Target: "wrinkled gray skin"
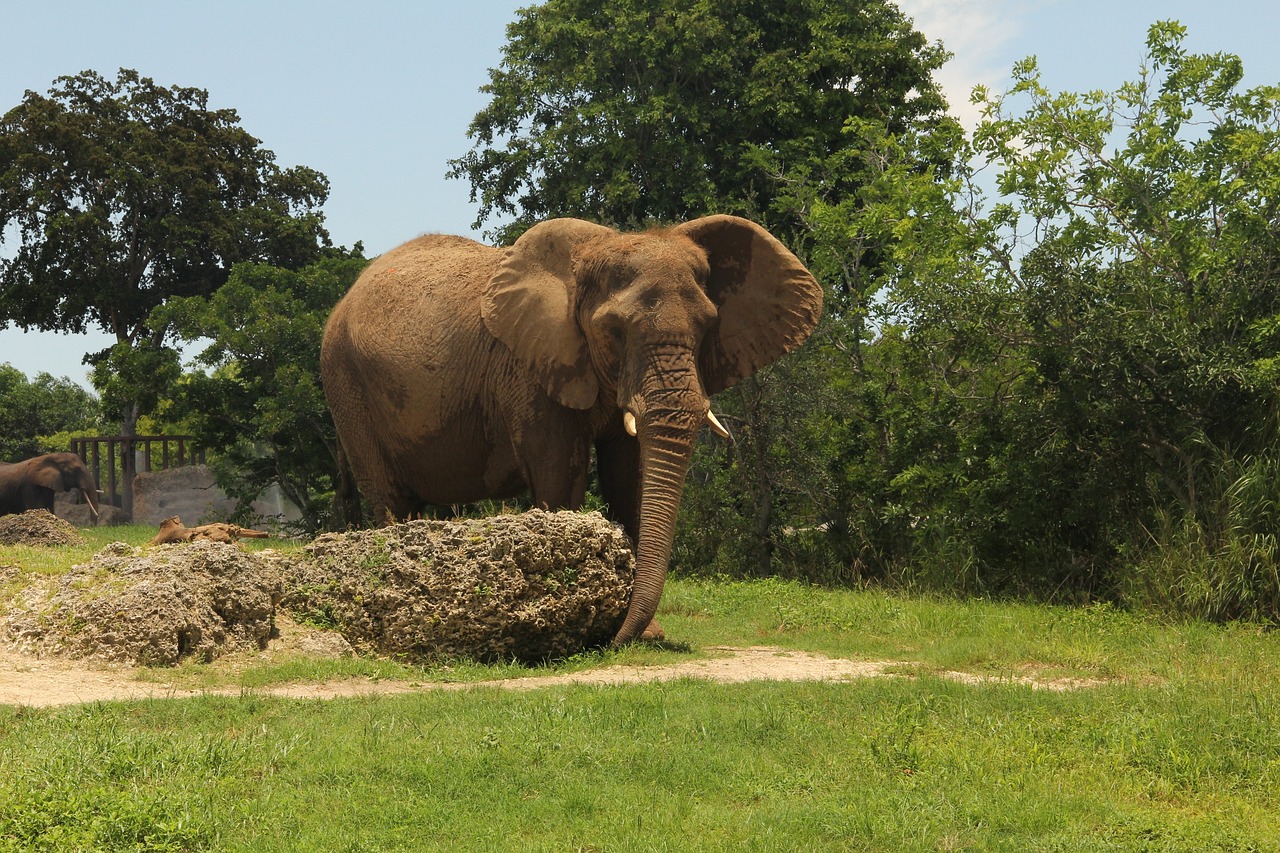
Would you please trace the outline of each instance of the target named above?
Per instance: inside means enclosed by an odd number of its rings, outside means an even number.
[[[94,520],[98,518],[97,487],[91,474],[78,455],[70,452],[44,454],[18,463],[0,463],[0,515],[20,513],[33,509],[45,509],[53,513],[56,493],[79,488],[89,506]]]
[[[630,235],[574,218],[538,223],[506,250],[462,238],[428,234],[375,259],[333,311],[325,330],[321,358],[322,378],[339,437],[341,465],[348,465],[380,522],[404,519],[426,504],[447,505],[530,493],[538,507],[577,509],[584,501],[591,450],[594,445],[600,486],[610,517],[623,525],[636,547],[636,578],[626,618],[614,641],[617,645],[638,637],[654,617],[663,588],[681,493],[698,430],[708,420],[709,398],[798,346],[814,328],[821,310],[822,290],[798,259],[768,232],[746,219],[715,215],[663,230]]]

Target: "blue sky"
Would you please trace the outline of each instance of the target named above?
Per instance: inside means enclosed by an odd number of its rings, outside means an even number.
[[[307,165],[327,174],[332,186],[325,216],[335,243],[348,246],[362,240],[368,254],[380,253],[425,231],[470,234],[476,213],[466,182],[445,179],[446,161],[470,150],[465,127],[486,102],[479,90],[499,60],[507,23],[527,0],[471,0],[467,4],[392,0],[282,2],[258,0],[88,1],[0,2],[6,38],[0,57],[0,112],[19,104],[25,90],[47,91],[55,77],[91,69],[111,78],[119,67],[131,67],[163,84],[207,89],[212,106],[236,108],[243,127],[274,151],[281,166]],[[975,83],[1001,89],[1015,61],[1035,54],[1045,83],[1054,90],[1112,89],[1137,75],[1148,25],[1159,19],[1177,19],[1189,28],[1187,47],[1196,52],[1226,51],[1243,57],[1247,85],[1280,84],[1280,58],[1274,44],[1280,29],[1280,2],[1260,0],[901,0],[899,5],[930,39],[940,39],[956,56],[939,75],[957,115],[973,126],[968,94]],[[111,343],[105,334],[74,336],[26,333],[11,327],[0,332],[0,363],[8,362],[31,377],[42,370],[87,384],[81,356]]]

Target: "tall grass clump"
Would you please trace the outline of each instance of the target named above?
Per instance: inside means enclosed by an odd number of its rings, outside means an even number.
[[[1118,578],[1119,594],[1129,606],[1215,621],[1239,619],[1275,624],[1280,621],[1280,461],[1270,455],[1223,460],[1191,506],[1177,510],[1161,508],[1151,529],[1145,531],[1146,541],[1133,549],[1131,567]]]

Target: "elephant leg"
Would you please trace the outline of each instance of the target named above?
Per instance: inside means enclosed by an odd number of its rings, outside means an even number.
[[[639,441],[619,430],[616,436],[603,437],[596,443],[597,457],[597,473],[599,477],[601,496],[606,505],[607,517],[623,526],[624,530],[633,543],[638,542],[640,486]]]
[[[590,445],[586,412],[567,411],[550,404],[539,410],[538,402],[533,402],[534,415],[528,421],[516,423],[512,436],[512,445],[523,477],[536,507],[547,510],[578,509],[584,504],[590,460]]]
[[[420,508],[420,502],[417,497],[400,485],[398,478],[377,449],[366,446],[358,449],[344,446],[342,450],[361,492],[368,501],[371,510],[373,523],[377,525],[387,525],[408,519]]]
[[[584,504],[589,464],[589,446],[586,442],[574,440],[554,452],[545,452],[525,461],[524,472],[535,505],[545,510],[578,509]]]

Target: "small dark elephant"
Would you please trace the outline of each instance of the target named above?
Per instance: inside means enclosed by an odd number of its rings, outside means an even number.
[[[506,250],[460,238],[429,234],[375,259],[335,308],[324,331],[320,368],[339,440],[339,464],[348,466],[380,521],[405,518],[426,503],[444,505],[530,493],[538,506],[550,509],[581,507],[594,446],[600,490],[611,518],[622,524],[636,546],[636,576],[629,608],[615,645],[636,638],[650,625],[662,593],[681,493],[696,437],[703,425],[727,435],[710,410],[709,398],[799,346],[818,323],[823,291],[802,262],[765,229],[743,218],[715,215],[644,233],[623,233],[578,219],[554,219],[535,225]]]
[[[80,490],[89,506],[94,520],[98,518],[97,486],[90,472],[78,455],[70,452],[48,453],[18,463],[0,463],[0,515],[21,513],[33,509],[45,509],[53,513],[56,493],[76,489]]]

